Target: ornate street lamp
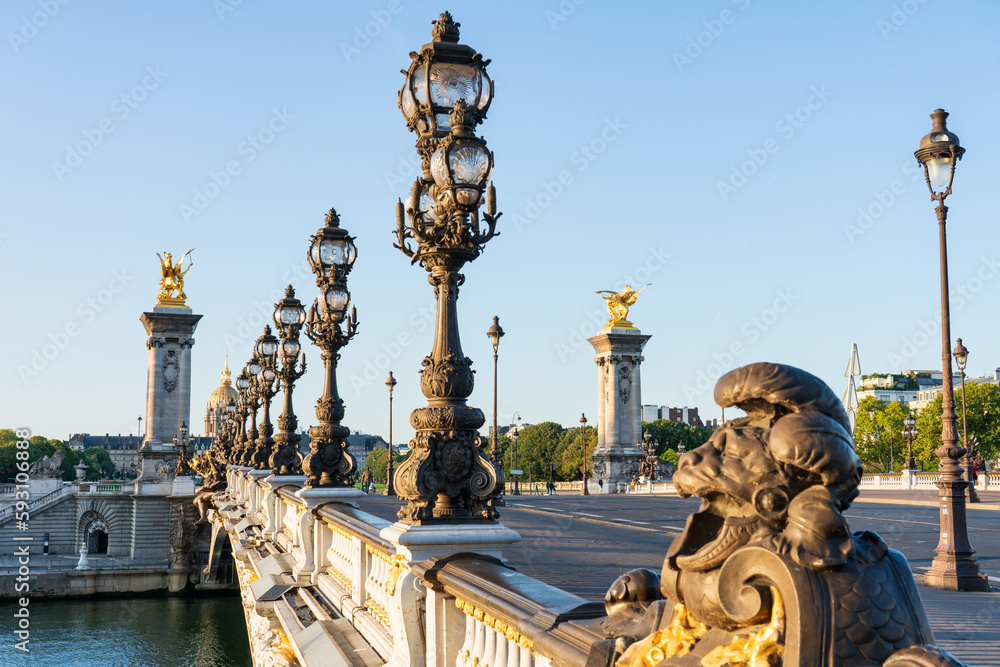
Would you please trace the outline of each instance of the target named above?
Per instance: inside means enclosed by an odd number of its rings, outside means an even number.
[[[278,418],[279,433],[274,438],[275,448],[268,461],[270,468],[275,475],[301,474],[302,457],[298,450],[300,435],[295,432],[298,425],[292,404],[292,395],[294,384],[306,372],[306,362],[304,353],[299,364],[300,347],[299,332],[306,318],[305,311],[301,303],[295,296],[293,286],[286,287],[285,297],[276,304],[273,319],[281,338],[278,357],[280,365],[276,372],[282,386],[284,400],[282,414]]]
[[[940,476],[936,484],[940,490],[940,538],[931,568],[925,575],[924,581],[927,585],[954,590],[989,591],[988,581],[980,572],[968,537],[965,498],[966,481],[961,478],[961,469],[956,460],[964,454],[963,448],[957,446],[950,346],[950,312],[948,276],[946,230],[947,208],[943,202],[951,193],[956,165],[966,150],[960,146],[958,137],[946,129],[947,112],[938,108],[931,115],[933,123],[931,132],[922,139],[915,156],[924,169],[925,177],[932,200],[938,202],[935,212],[938,218],[941,274],[942,332],[942,446],[934,452],[940,459]]]
[[[272,453],[274,441],[272,437],[273,429],[269,412],[271,399],[275,396],[276,360],[279,343],[278,339],[272,335],[270,325],[265,325],[263,335],[258,338],[254,349],[260,368],[257,378],[258,382],[258,389],[262,406],[261,422],[259,428],[259,434],[255,442],[255,447],[250,460],[249,465],[258,470],[263,470],[269,467],[269,460]]]
[[[916,420],[911,411],[904,420],[904,427],[902,434],[907,443],[907,456],[905,464],[905,469],[911,471],[916,470],[916,466],[913,454],[912,445],[918,434],[918,430],[916,427]]]
[[[259,434],[257,428],[257,411],[260,406],[259,376],[262,368],[254,353],[244,368],[247,377],[248,385],[244,393],[244,402],[249,413],[249,424],[241,443],[238,448],[237,453],[232,459],[234,465],[249,466],[257,438]]]
[[[183,422],[179,429],[179,436],[174,436],[173,441],[174,446],[178,451],[178,456],[175,469],[175,476],[191,475],[191,471],[186,458],[186,450],[190,443],[188,436],[189,430],[185,422]]]
[[[588,471],[586,437],[586,428],[587,420],[584,413],[581,413],[581,417],[580,419],[583,444],[582,448],[583,452],[583,482],[581,495],[590,495],[587,486]]]
[[[248,391],[251,383],[247,369],[243,368],[237,377],[235,385],[239,394],[239,399],[236,406],[237,422],[237,430],[234,437],[226,448],[220,452],[223,458],[222,462],[236,464],[241,450],[245,445],[247,437],[247,429],[246,424],[250,409]]]
[[[486,420],[482,411],[465,403],[475,384],[470,359],[462,352],[457,317],[458,287],[465,281],[460,269],[478,256],[495,233],[497,219],[495,190],[489,185],[486,213],[479,214],[494,158],[473,129],[484,117],[492,96],[492,85],[485,73],[486,61],[468,46],[458,44],[459,26],[446,11],[434,23],[433,40],[414,55],[398,100],[409,128],[419,135],[416,144],[424,172],[414,184],[406,205],[397,202],[395,247],[428,271],[438,305],[433,350],[424,360],[420,387],[430,403],[412,412],[411,423],[418,429],[409,458],[398,469],[395,491],[408,502],[397,514],[402,521],[413,525],[442,521],[495,520],[499,516],[492,501],[503,485],[496,467],[482,456],[483,441],[477,432]],[[488,227],[484,230],[480,224],[480,215]]]
[[[394,472],[393,465],[393,440],[392,417],[392,408],[393,390],[397,383],[391,371],[390,371],[385,383],[389,391],[389,443],[387,463],[387,480],[384,495],[388,496],[395,495],[395,491],[393,481]]]
[[[962,339],[958,337],[956,347],[953,352],[961,376],[963,431],[963,447],[965,452],[961,462],[964,469],[964,478],[968,485],[968,502],[981,502],[975,487],[975,480],[973,468],[973,458],[969,442],[967,430],[966,396],[965,391],[965,370],[967,363],[968,350],[962,343]]]
[[[495,465],[499,459],[497,424],[497,377],[498,347],[500,340],[504,335],[504,331],[499,324],[498,316],[494,316],[492,324],[487,333],[493,347],[494,357],[493,409],[493,420],[491,458]]]
[[[358,324],[356,310],[353,306],[349,316],[346,310],[352,299],[347,287],[347,277],[357,257],[357,250],[352,236],[339,226],[340,218],[332,207],[325,217],[325,226],[312,236],[308,256],[320,293],[310,308],[305,330],[310,340],[320,348],[324,367],[324,383],[323,394],[317,403],[316,414],[319,424],[310,428],[310,451],[302,462],[306,487],[352,487],[350,479],[357,467],[355,460],[346,448],[346,439],[351,429],[340,425],[345,413],[343,401],[337,390],[336,369],[340,351],[356,334]]]

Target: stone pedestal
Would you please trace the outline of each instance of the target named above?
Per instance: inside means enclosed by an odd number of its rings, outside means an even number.
[[[652,336],[642,335],[638,328],[606,327],[588,340],[597,354],[595,362],[598,366],[598,441],[593,453],[593,477],[603,479],[605,493],[617,493],[620,484],[627,484],[638,471],[646,455],[637,448],[642,439],[640,365],[643,360],[642,349]]]
[[[150,312],[143,313],[140,319],[147,332],[148,359],[146,425],[145,437],[139,452],[140,473],[136,483],[136,495],[166,496],[172,494],[172,488],[175,454],[172,442],[183,422],[190,423],[190,408],[191,348],[194,343],[193,334],[201,315],[192,314],[190,308],[157,306]]]
[[[453,553],[464,552],[476,553],[502,559],[502,549],[520,540],[520,534],[501,524],[435,524],[418,526],[397,522],[380,530],[380,537],[395,545],[398,553],[411,565],[435,556],[441,556]]]

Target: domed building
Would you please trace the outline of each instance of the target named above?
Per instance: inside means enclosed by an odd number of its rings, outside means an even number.
[[[220,386],[213,391],[207,403],[204,431],[205,437],[215,437],[221,430],[222,424],[230,401],[235,405],[239,400],[239,392],[232,386],[231,375],[228,365],[228,356],[226,357],[226,365],[222,373]]]

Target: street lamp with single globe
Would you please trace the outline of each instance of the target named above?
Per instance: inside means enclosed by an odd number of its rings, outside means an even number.
[[[581,495],[590,495],[587,486],[588,470],[587,455],[586,428],[587,420],[584,413],[581,413],[581,417],[580,419],[583,444],[582,448],[583,452],[583,482]]]
[[[968,484],[968,499],[970,503],[981,501],[974,486],[975,478],[973,468],[973,459],[969,443],[967,428],[967,419],[965,385],[965,369],[967,364],[968,350],[962,343],[962,339],[958,337],[956,347],[953,352],[961,376],[963,431],[963,447],[965,451],[962,460],[962,465],[964,469],[964,478]]]
[[[942,330],[942,446],[934,452],[940,459],[940,476],[936,483],[940,491],[940,537],[931,569],[925,574],[924,581],[926,585],[954,590],[983,591],[989,590],[988,580],[981,574],[968,537],[965,496],[966,484],[957,461],[965,452],[957,443],[950,346],[950,312],[946,232],[947,208],[943,202],[951,194],[956,165],[965,152],[955,134],[947,130],[946,123],[947,113],[941,108],[931,114],[933,124],[931,132],[922,138],[915,156],[924,169],[925,177],[932,201],[939,202],[935,210],[939,224],[939,239],[941,278]]]
[[[491,458],[495,464],[499,461],[498,443],[497,420],[497,377],[498,347],[500,340],[505,334],[499,323],[498,316],[494,316],[492,324],[488,330],[487,333],[492,345],[494,354],[494,372],[493,395],[493,422],[492,435]]]
[[[911,411],[904,420],[904,427],[902,434],[907,443],[907,456],[905,464],[905,469],[909,471],[915,470],[916,466],[913,454],[912,445],[918,434],[918,430],[916,427],[916,420]]]
[[[385,382],[389,392],[389,435],[386,486],[383,494],[387,496],[395,495],[393,480],[394,471],[393,466],[393,439],[392,416],[392,408],[393,390],[397,383],[393,375],[391,370]]]

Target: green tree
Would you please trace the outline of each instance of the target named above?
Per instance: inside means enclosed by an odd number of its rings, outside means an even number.
[[[973,437],[978,441],[977,450],[985,459],[995,459],[1000,453],[1000,387],[992,384],[966,382],[966,410],[968,421],[968,435],[971,441]],[[942,395],[937,395],[917,416],[918,437],[914,444],[914,450],[922,469],[937,470],[940,459],[933,451],[941,446],[942,410]],[[960,385],[954,387],[957,437],[960,445],[963,441],[962,395]]]
[[[556,450],[558,457],[555,463],[557,474],[564,480],[570,481],[582,479],[584,462],[584,429],[586,436],[586,464],[589,478],[594,476],[592,457],[594,448],[597,442],[597,430],[594,426],[583,429],[577,428],[566,430]]]
[[[387,474],[388,448],[376,448],[367,456],[367,465],[370,469],[375,481],[382,483],[386,483]],[[398,470],[401,463],[407,458],[399,454],[393,454],[393,460],[394,470]]]
[[[661,460],[668,461],[676,466],[678,444],[683,443],[686,451],[691,451],[705,443],[715,431],[710,427],[694,427],[682,422],[676,422],[666,419],[659,419],[654,421],[642,423],[643,433],[649,432],[654,442],[658,444],[656,451],[657,455]],[[668,452],[673,452],[672,456],[668,456]]]
[[[902,468],[906,457],[907,446],[902,434],[904,420],[909,413],[909,407],[896,401],[887,402],[870,396],[861,401],[856,411],[857,418],[854,434],[855,448],[859,458],[868,471],[881,472],[892,472]]]
[[[87,480],[106,479],[112,477],[115,472],[115,466],[108,452],[103,447],[93,446],[84,450],[82,456],[83,460],[89,467],[87,474]]]
[[[548,421],[523,427],[519,430],[516,445],[516,469],[524,470],[522,481],[540,481],[549,479],[550,464],[556,463],[558,471],[557,450],[567,430],[558,423]],[[510,451],[513,441],[506,434],[499,437],[503,441],[503,460],[505,472],[508,476],[511,465]]]

